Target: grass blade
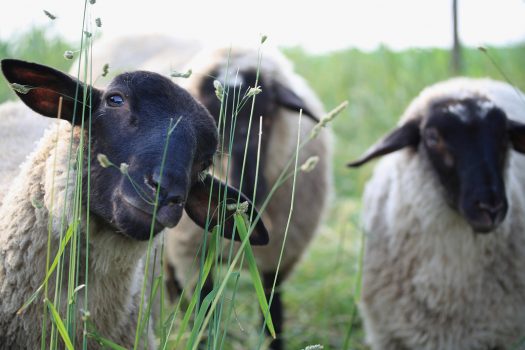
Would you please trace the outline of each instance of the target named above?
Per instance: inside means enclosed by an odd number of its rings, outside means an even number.
[[[246,260],[247,258],[249,272],[256,292],[260,307],[264,316],[267,327],[272,337],[276,338],[275,330],[274,328],[264,290],[257,267],[254,255],[250,244],[246,244],[244,249]],[[248,234],[245,219],[241,213],[236,213],[234,216],[237,230],[242,240],[248,239]]]
[[[109,348],[115,350],[128,350],[112,341],[102,337],[96,333],[91,332],[86,335],[90,338],[94,339],[98,342],[105,348]]]
[[[46,297],[45,302],[48,307],[52,317],[52,319],[56,326],[58,331],[62,338],[67,349],[69,350],[73,350],[74,348],[72,343],[69,337],[68,332],[65,327],[64,324],[59,315],[58,312],[52,303]]]
[[[37,298],[39,294],[42,290],[57,266],[59,259],[63,253],[64,250],[72,236],[73,232],[73,224],[71,224],[68,229],[65,236],[62,240],[58,251],[53,261],[43,282],[40,286],[22,306],[17,312],[17,314],[23,313],[26,308]]]
[[[212,239],[210,242],[209,248],[203,268],[201,283],[197,286],[196,290],[201,290],[209,274],[215,258],[216,248],[216,240]],[[193,311],[197,303],[201,293],[193,293],[192,298],[188,307],[186,311],[177,336],[174,347],[176,349],[189,323],[190,318]],[[220,232],[220,227],[216,226],[213,230],[213,236]],[[204,310],[208,310],[207,306]],[[203,309],[201,306],[201,311]]]
[[[199,312],[195,320],[189,340],[187,346],[188,349],[191,349],[196,340],[198,333],[203,325],[204,319],[211,303],[215,297],[217,291],[213,290],[212,292],[205,297],[199,310]],[[199,293],[195,293],[196,296]]]

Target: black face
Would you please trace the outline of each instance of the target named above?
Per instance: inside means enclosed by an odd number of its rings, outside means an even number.
[[[92,134],[97,136],[92,141],[91,194],[92,211],[106,220],[111,221],[124,233],[138,239],[148,239],[149,235],[155,201],[158,196],[158,209],[156,213],[155,233],[166,227],[174,227],[180,219],[191,187],[197,180],[199,173],[210,167],[217,144],[217,137],[215,124],[205,109],[200,105],[185,91],[166,78],[151,72],[135,72],[118,75],[101,95],[101,101],[93,111],[92,120]],[[101,167],[95,159],[98,154],[105,154],[110,161],[118,165],[124,163],[128,164],[128,172],[132,181],[114,168],[106,169]],[[166,150],[161,180],[161,171],[164,149]],[[168,137],[169,127],[173,129]],[[111,201],[101,200],[110,197]],[[137,193],[136,184],[141,193]]]
[[[256,75],[254,71],[240,72],[222,82],[225,88],[226,95],[222,104],[215,94],[214,77],[219,75],[219,71],[213,71],[211,76],[202,81],[199,95],[202,102],[214,117],[216,122],[219,126],[220,137],[224,153],[229,153],[229,147],[231,146],[230,172],[231,184],[239,188],[252,199],[256,187],[256,202],[261,204],[267,195],[267,184],[262,176],[258,178],[257,184],[255,184],[260,116],[263,116],[263,130],[261,138],[261,162],[265,159],[268,139],[272,123],[271,119],[276,113],[277,105],[273,90],[267,86],[260,77],[257,84],[262,90],[256,97],[253,109],[253,114],[251,113],[252,99],[242,99],[249,88],[256,86]],[[241,177],[243,166],[245,150],[247,140],[248,140],[246,160],[243,180],[241,188]]]
[[[75,79],[49,67],[17,60],[2,60],[2,71],[9,82],[32,87],[27,93],[17,93],[24,103],[42,115],[50,117],[57,117],[59,96],[63,96],[62,117],[75,125],[81,125],[83,116],[92,116],[91,127],[90,211],[101,218],[122,234],[140,240],[149,239],[156,199],[158,199],[156,219],[153,225],[153,234],[157,233],[165,227],[174,227],[179,222],[184,208],[195,223],[212,228],[217,222],[218,215],[215,207],[224,199],[236,198],[239,192],[202,173],[210,166],[217,147],[218,137],[214,120],[204,107],[193,99],[187,92],[164,77],[155,73],[140,71],[121,74],[112,81],[105,91],[89,87],[85,105],[73,102],[76,95],[78,101],[83,101],[84,85]],[[252,244],[266,244],[268,236],[264,226],[260,220],[250,238]],[[127,175],[114,167],[104,168],[96,159],[101,153],[117,166],[123,163],[127,164]],[[233,215],[226,213],[225,235],[231,237],[233,230]],[[212,214],[208,215],[208,204],[211,189]],[[227,187],[227,197],[222,195]],[[88,176],[87,169],[83,177]]]
[[[444,189],[446,199],[450,206],[459,211],[475,232],[484,233],[493,231],[505,218],[508,208],[504,179],[504,171],[510,146],[521,153],[525,153],[525,125],[509,120],[504,112],[486,99],[444,100],[430,107],[428,114],[417,120],[413,120],[396,129],[375,145],[359,160],[348,165],[357,167],[376,157],[407,147],[423,147],[433,168]]]
[[[268,143],[274,123],[274,118],[278,117],[279,108],[285,108],[296,111],[302,108],[304,114],[317,121],[316,117],[310,112],[301,98],[281,83],[267,79],[260,75],[257,79],[257,70],[238,71],[233,67],[229,67],[229,75],[225,73],[227,67],[220,67],[211,71],[208,77],[202,80],[199,87],[198,97],[214,117],[218,125],[224,153],[228,153],[231,146],[230,173],[231,182],[235,187],[239,187],[251,198],[256,191],[256,202],[260,204],[268,196],[268,185],[262,175],[258,176],[258,181],[255,185],[260,122],[260,117],[263,116],[260,157],[260,163],[264,168],[264,161],[267,156]],[[216,96],[214,82],[217,78],[223,85],[226,93],[223,103]],[[242,99],[250,88],[258,85],[262,91],[256,95],[252,114],[252,98]],[[244,175],[241,188],[241,176],[245,157]],[[245,158],[246,140],[248,140],[248,144]],[[263,167],[259,174],[264,174]]]
[[[499,225],[504,218],[508,208],[503,177],[503,173],[509,146],[509,139],[507,131],[507,118],[504,112],[487,101],[470,100],[450,101],[434,105],[426,122],[422,129],[422,145],[425,149],[438,177],[444,188],[448,202],[462,214],[476,232],[490,232]]]

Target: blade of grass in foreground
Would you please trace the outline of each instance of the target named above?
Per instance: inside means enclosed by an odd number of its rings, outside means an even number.
[[[23,313],[26,308],[36,299],[48,281],[50,277],[54,271],[58,263],[59,259],[62,255],[68,243],[72,236],[73,232],[73,223],[68,228],[66,234],[62,240],[58,251],[53,261],[43,282],[40,286],[23,305],[17,312],[17,314]]]
[[[117,344],[112,341],[102,337],[96,333],[94,332],[90,332],[86,334],[88,338],[93,338],[105,348],[107,348],[115,350],[127,350],[127,349]]]
[[[189,341],[188,340],[187,348],[192,348],[196,341],[197,336],[198,332],[201,328],[205,317],[209,307],[211,303],[215,297],[216,291],[213,291],[205,297],[202,303],[192,329]],[[198,293],[193,294],[198,296]]]
[[[65,345],[68,350],[73,350],[74,348],[72,343],[69,337],[68,332],[65,327],[64,324],[59,315],[58,312],[52,303],[46,297],[45,302],[51,314],[53,322],[54,322],[63,340]]]
[[[204,265],[203,267],[201,283],[196,287],[201,290],[211,270],[214,261],[216,250],[216,240],[211,239],[210,244]],[[188,307],[184,315],[175,343],[174,348],[178,348],[177,347],[189,323],[190,318],[193,311],[198,301],[199,293],[193,293],[192,298]],[[217,235],[219,231],[219,226],[216,226],[213,230],[213,236]],[[201,306],[201,310],[208,310],[208,307],[202,308]]]
[[[247,244],[244,249],[246,260],[247,258],[249,272],[256,292],[260,307],[264,316],[267,327],[272,337],[276,337],[275,331],[269,310],[268,302],[267,302],[262,283],[257,267],[254,255],[250,244]],[[245,219],[241,213],[235,213],[234,216],[235,221],[238,232],[242,240],[247,239],[248,235]]]

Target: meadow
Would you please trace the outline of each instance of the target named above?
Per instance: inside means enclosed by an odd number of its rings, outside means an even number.
[[[288,349],[302,349],[309,345],[320,344],[326,349],[367,349],[363,343],[363,333],[355,303],[359,298],[360,279],[359,270],[364,238],[360,228],[360,197],[365,183],[374,168],[372,164],[356,170],[347,168],[345,164],[357,157],[394,125],[408,103],[425,86],[452,76],[450,65],[450,51],[442,49],[412,49],[396,53],[384,46],[372,52],[364,52],[354,49],[315,55],[310,54],[299,48],[283,48],[285,54],[294,62],[296,71],[306,79],[321,98],[327,111],[346,99],[350,104],[333,122],[332,127],[335,137],[333,166],[335,190],[332,206],[316,239],[293,275],[284,286],[284,302],[287,307],[285,341]],[[525,89],[525,44],[512,47],[486,48],[486,53],[474,47],[463,49],[463,75],[475,77],[491,77],[504,80],[500,70],[519,88]],[[50,65],[67,71],[72,62],[62,56],[72,46],[59,37],[48,37],[46,28],[34,28],[7,41],[0,41],[0,58],[15,57]],[[233,320],[228,326],[229,340],[226,348],[238,349],[255,348],[259,337],[246,337],[258,329],[260,318],[252,287],[248,275],[240,279]],[[3,79],[0,85],[0,103],[14,96]]]

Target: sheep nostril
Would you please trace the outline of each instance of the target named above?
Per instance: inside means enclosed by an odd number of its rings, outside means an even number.
[[[184,203],[184,198],[181,196],[175,196],[167,198],[167,205],[169,206],[173,206],[180,205]]]
[[[158,183],[154,180],[152,176],[145,176],[144,178],[144,182],[147,186],[150,189],[154,192],[156,192],[158,187]]]
[[[154,178],[155,177],[149,176],[145,176],[144,178],[144,182],[146,185],[153,193],[155,196],[157,193],[158,190],[159,192],[159,198],[161,201],[164,196],[165,191]]]
[[[496,214],[501,211],[502,208],[503,210],[504,205],[503,201],[499,201],[495,204],[478,201],[477,203],[477,207],[481,210],[488,212],[490,214]]]

